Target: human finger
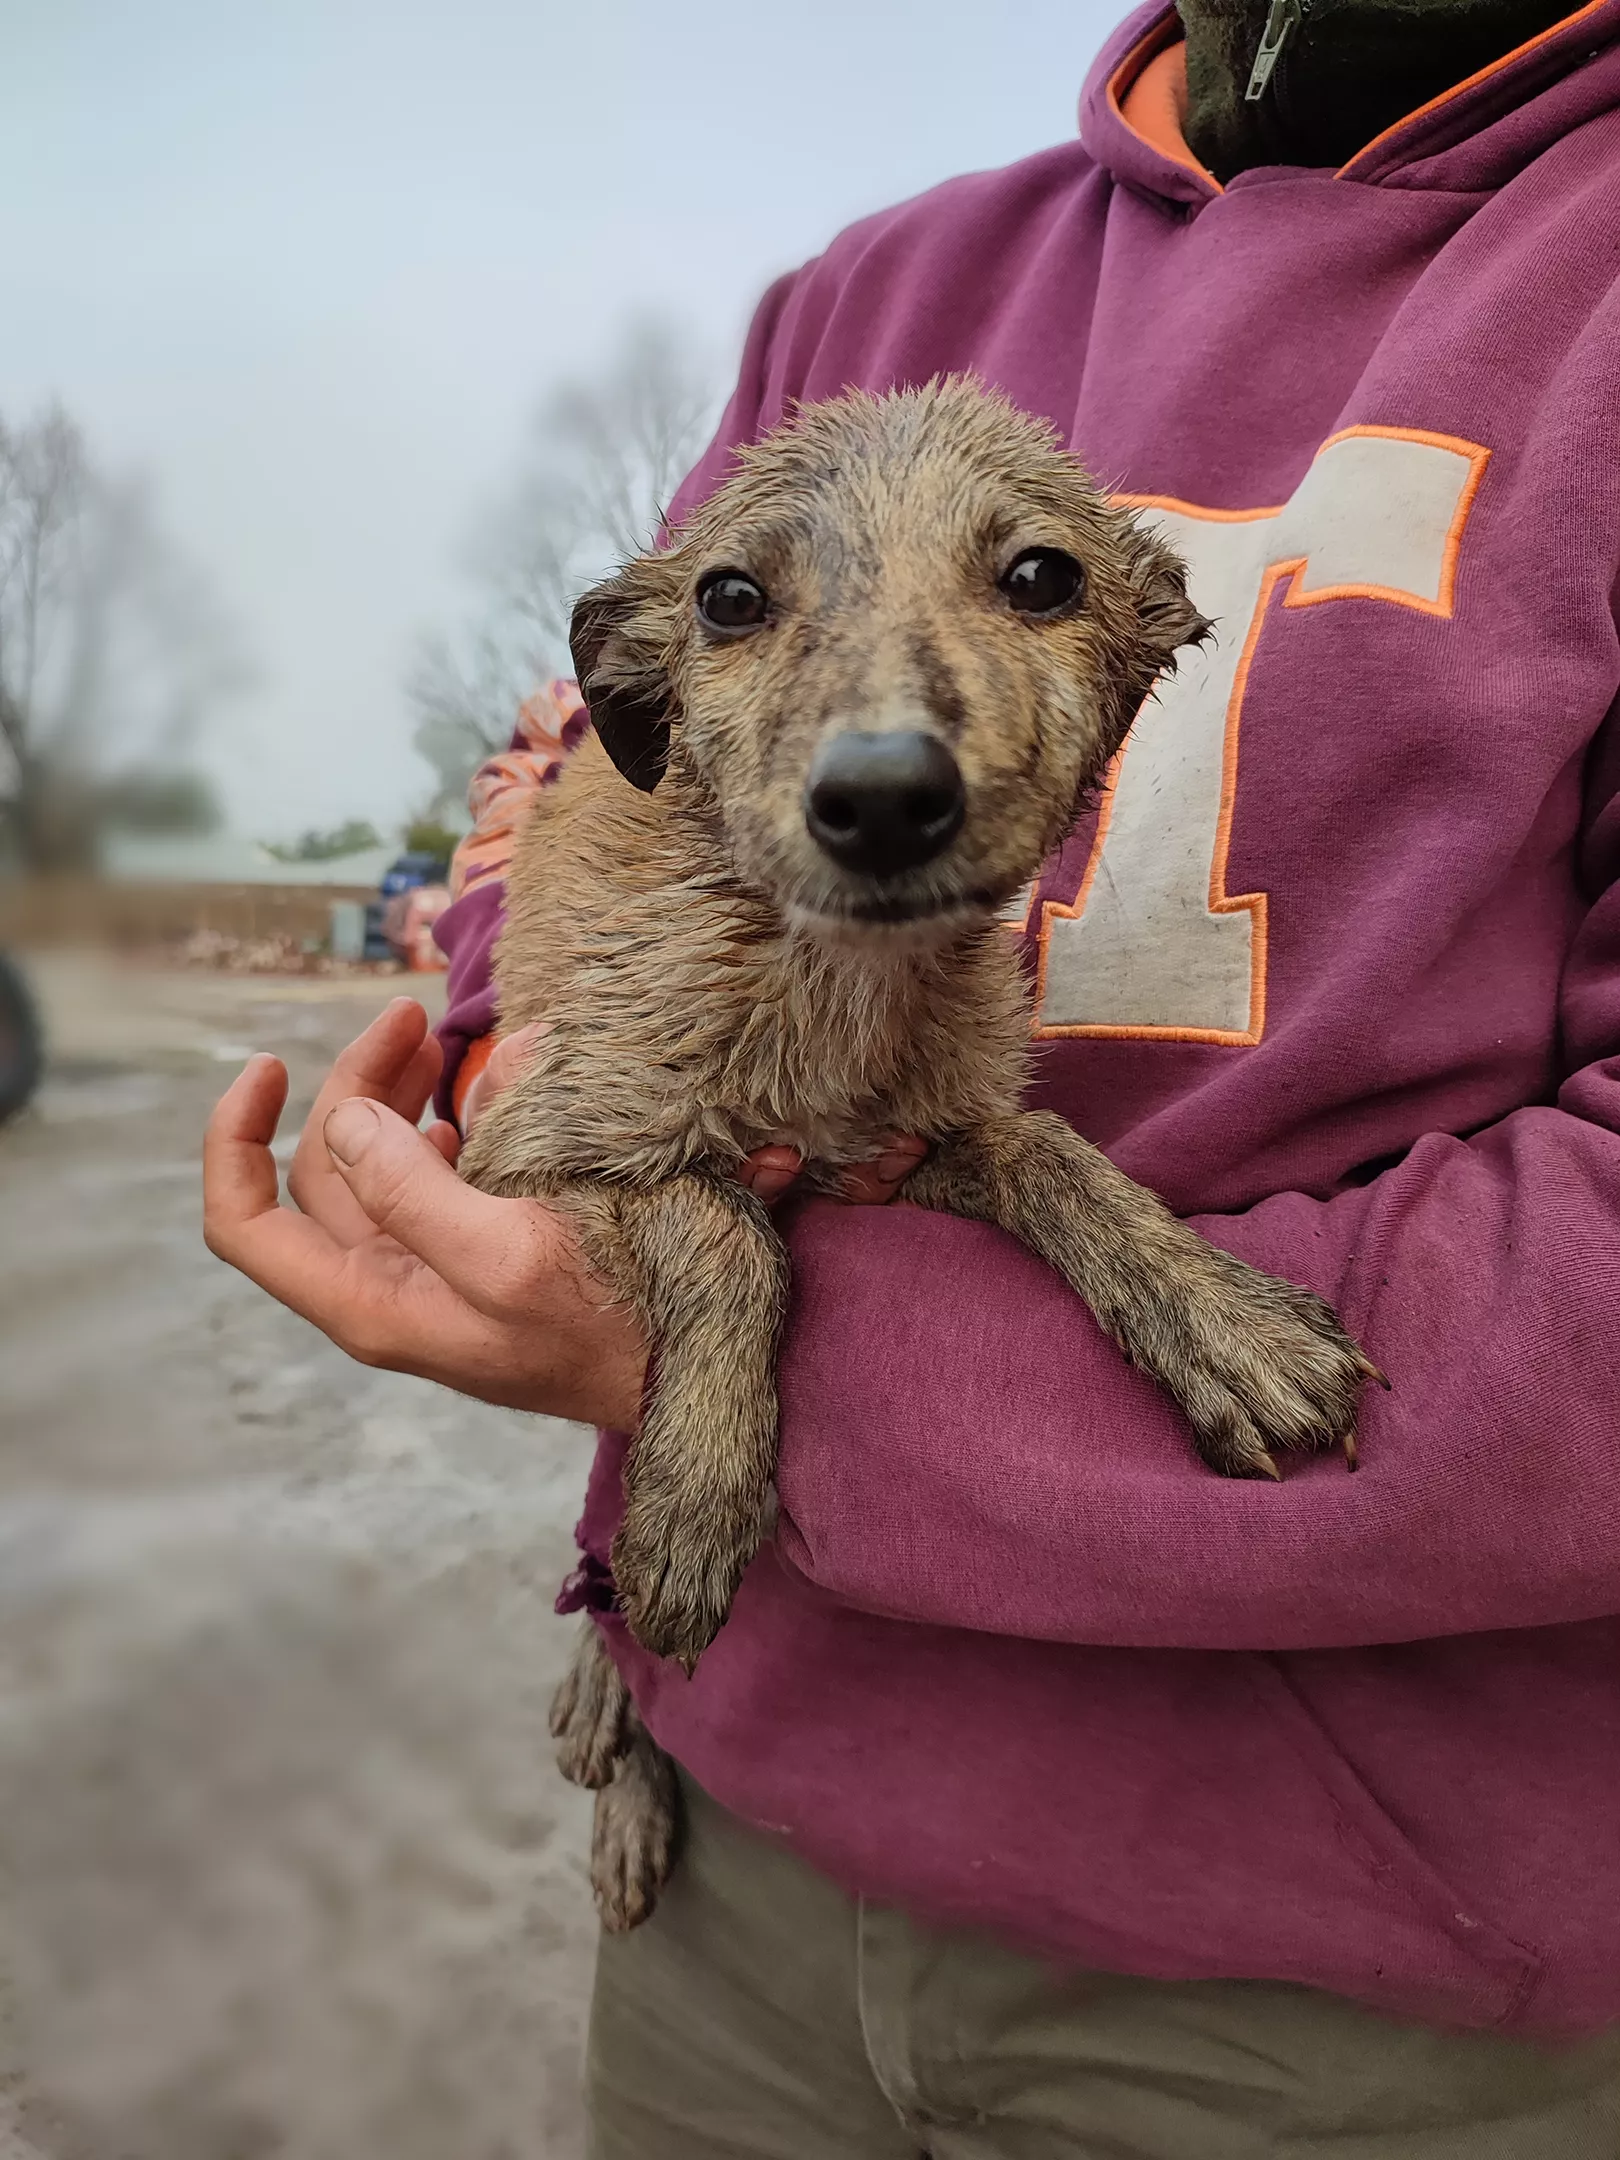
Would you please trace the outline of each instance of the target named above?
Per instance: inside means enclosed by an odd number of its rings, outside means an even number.
[[[288,1077],[285,1066],[272,1055],[257,1053],[222,1095],[205,1129],[203,1148],[204,1232],[212,1250],[221,1251],[215,1237],[229,1240],[238,1228],[265,1209],[279,1205],[279,1176],[271,1147],[287,1097]]]
[[[382,1105],[357,1096],[334,1107],[324,1125],[324,1139],[341,1180],[368,1220],[421,1260],[473,1307],[497,1319],[531,1306],[560,1265],[579,1273],[577,1254],[561,1220],[538,1203],[500,1198],[477,1191],[458,1177],[441,1146]]]
[[[526,1067],[537,1043],[551,1031],[551,1022],[537,1021],[498,1039],[484,1066],[470,1084],[462,1108],[464,1130],[470,1132],[477,1119],[501,1091],[512,1084]]]
[[[300,1211],[323,1225],[341,1243],[353,1246],[375,1229],[335,1171],[322,1137],[325,1120],[336,1103],[358,1095],[388,1103],[413,1123],[419,1118],[438,1071],[439,1050],[428,1034],[427,1014],[416,1000],[401,997],[391,1001],[370,1025],[340,1053],[317,1092],[289,1167],[288,1193]]]
[[[419,1121],[436,1088],[443,1066],[443,1048],[436,1035],[430,1032],[424,1037],[401,1076],[386,1097],[390,1108],[413,1124]]]
[[[850,1167],[841,1181],[840,1196],[847,1202],[864,1205],[883,1205],[895,1198],[905,1180],[927,1154],[927,1143],[913,1136],[895,1136],[873,1161]]]
[[[753,1152],[745,1161],[740,1172],[741,1181],[747,1189],[768,1206],[773,1206],[789,1193],[802,1171],[802,1156],[797,1149],[781,1144],[772,1144]]]

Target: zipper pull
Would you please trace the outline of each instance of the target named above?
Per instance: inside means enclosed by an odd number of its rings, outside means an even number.
[[[1245,102],[1256,103],[1263,98],[1288,41],[1300,23],[1303,13],[1302,0],[1272,0],[1260,45],[1256,54],[1245,94]]]

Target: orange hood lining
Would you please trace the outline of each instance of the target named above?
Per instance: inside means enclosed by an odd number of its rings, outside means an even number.
[[[1166,159],[1199,177],[1216,195],[1224,192],[1222,186],[1194,156],[1183,137],[1187,103],[1185,48],[1180,23],[1173,10],[1127,55],[1108,82],[1108,102],[1131,132]]]

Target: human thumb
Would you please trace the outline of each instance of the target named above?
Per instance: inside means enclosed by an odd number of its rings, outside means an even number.
[[[534,1258],[533,1240],[546,1229],[549,1219],[530,1205],[489,1196],[468,1185],[424,1133],[385,1106],[363,1098],[351,1098],[333,1107],[323,1127],[323,1137],[339,1173],[372,1224],[399,1242],[472,1303],[493,1311],[505,1293],[504,1275]]]

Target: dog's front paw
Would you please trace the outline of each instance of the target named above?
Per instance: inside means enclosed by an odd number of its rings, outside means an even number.
[[[673,1767],[644,1731],[637,1733],[613,1778],[596,1796],[590,1874],[594,1896],[603,1926],[613,1932],[627,1932],[649,1917],[669,1876],[675,1856],[679,1801]]]
[[[1225,1475],[1278,1478],[1275,1452],[1341,1448],[1351,1469],[1357,1462],[1356,1421],[1360,1392],[1368,1379],[1389,1383],[1351,1339],[1326,1301],[1296,1285],[1264,1275],[1218,1251],[1213,1276],[1187,1299],[1174,1349],[1156,1359],[1157,1375],[1184,1408],[1205,1461]]]
[[[654,1654],[679,1659],[689,1673],[724,1623],[739,1582],[760,1541],[760,1518],[757,1510],[745,1517],[732,1513],[703,1495],[662,1508],[633,1497],[612,1548],[612,1567],[622,1613],[634,1638]]]

